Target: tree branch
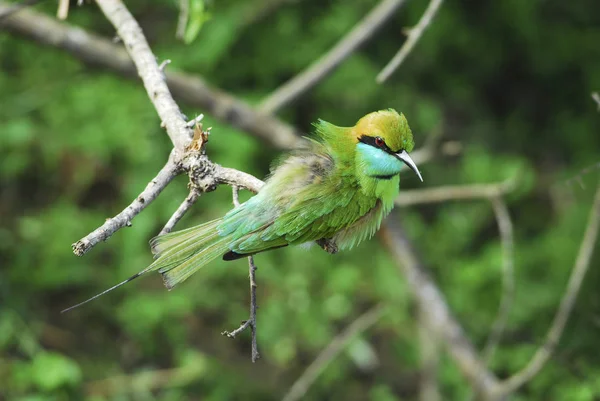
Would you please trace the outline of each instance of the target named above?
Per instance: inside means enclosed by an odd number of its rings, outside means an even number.
[[[600,184],[597,189],[589,217],[587,226],[574,267],[572,271],[564,294],[557,312],[544,342],[538,349],[532,359],[523,369],[501,383],[494,393],[499,398],[510,394],[534,378],[548,361],[555,350],[576,300],[582,283],[589,267],[597,239],[600,222]]]
[[[423,315],[425,324],[441,341],[450,355],[477,393],[481,393],[485,396],[491,393],[498,383],[496,378],[485,366],[478,356],[474,347],[463,331],[461,326],[452,315],[443,296],[427,272],[422,262],[415,252],[399,221],[397,213],[393,212],[379,232],[384,243],[398,264],[419,307],[426,311]]]
[[[186,198],[181,204],[171,217],[160,232],[159,235],[170,233],[174,227],[185,214],[195,203],[200,196],[200,192],[196,188],[192,187],[189,194]]]
[[[419,305],[417,319],[419,342],[420,364],[419,397],[419,401],[441,401],[442,397],[439,391],[438,374],[440,359],[440,347],[439,340],[435,334],[430,330],[426,322],[428,311]]]
[[[277,89],[259,104],[259,110],[264,113],[271,114],[276,112],[313,87],[332,72],[350,55],[371,37],[393,14],[406,0],[383,0],[361,21],[328,52],[314,62],[305,70]]]
[[[513,225],[506,203],[499,197],[494,197],[491,201],[498,227],[502,246],[503,260],[503,284],[502,295],[497,315],[483,351],[483,358],[489,365],[506,325],[514,298],[514,246]]]
[[[190,0],[179,0],[179,8],[180,8],[176,30],[176,38],[184,41],[186,29],[188,24],[189,16]]]
[[[416,26],[410,29],[408,37],[398,52],[379,74],[375,80],[379,83],[384,83],[402,63],[410,53],[422,35],[425,30],[430,24],[443,1],[444,0],[431,0],[428,6],[420,20]]]
[[[292,149],[302,142],[299,131],[289,125],[274,117],[262,114],[254,110],[246,103],[224,92],[209,86],[198,76],[177,72],[168,71],[165,73],[168,86],[179,100],[204,111],[224,122],[247,132],[277,148]],[[31,10],[20,10],[19,12],[0,21],[0,28],[36,41],[40,43],[61,49],[86,63],[110,69],[126,77],[137,79],[137,72],[134,64],[123,47],[108,39],[89,33],[84,30]],[[0,0],[0,15],[13,12],[14,7]]]
[[[375,324],[383,316],[384,310],[383,305],[379,304],[374,307],[363,314],[356,319],[328,344],[327,346],[308,367],[290,388],[287,393],[283,398],[283,401],[296,401],[302,399],[307,392],[318,377],[323,371],[337,356],[357,334],[365,331]]]
[[[419,190],[413,190],[401,191],[395,201],[395,205],[403,207],[417,204],[438,203],[445,202],[451,200],[465,200],[485,198],[490,199],[504,195],[514,190],[517,181],[513,179],[509,179],[503,182],[492,184],[479,184],[456,186],[443,186]]]
[[[72,245],[73,251],[77,256],[82,256],[98,243],[106,240],[114,233],[121,228],[127,226],[131,226],[132,219],[136,216],[155,199],[170,182],[175,178],[178,173],[178,168],[171,157],[154,179],[149,182],[146,187],[134,201],[121,212],[114,217],[106,220],[104,224],[89,234]]]
[[[250,315],[248,320],[242,322],[240,326],[233,331],[223,331],[221,334],[231,338],[235,338],[240,333],[249,327],[251,328],[252,348],[251,360],[254,364],[260,357],[257,345],[257,320],[256,320],[258,305],[257,307],[256,287],[257,289],[256,280],[256,272],[257,268],[254,261],[253,256],[248,256],[249,269],[250,291],[251,300],[250,301]],[[233,184],[232,189],[233,201],[234,207],[240,206],[239,200],[238,187]]]
[[[600,111],[600,94],[597,92],[592,92],[591,95],[592,98],[596,103],[598,107],[598,111]]]

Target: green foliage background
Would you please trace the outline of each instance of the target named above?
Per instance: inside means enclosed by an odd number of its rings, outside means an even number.
[[[216,262],[172,292],[165,291],[158,276],[149,276],[64,316],[59,311],[137,272],[152,260],[146,242],[155,235],[186,195],[186,177],[180,177],[132,224],[82,258],[74,257],[69,246],[133,200],[163,164],[171,146],[140,83],[119,78],[110,71],[89,67],[61,52],[0,30],[0,399],[38,401],[71,399],[100,400],[279,400],[293,382],[334,336],[367,308],[383,300],[389,313],[373,328],[359,337],[327,368],[306,396],[305,400],[417,400],[419,365],[418,333],[412,303],[399,270],[375,238],[352,251],[332,256],[316,249],[287,248],[258,256],[260,362],[251,364],[248,333],[233,341],[220,336],[220,331],[235,327],[248,315],[247,264]],[[561,297],[583,233],[598,172],[584,176],[585,188],[565,185],[566,179],[598,161],[600,117],[589,93],[600,88],[600,14],[596,0],[569,2],[557,0],[447,1],[413,53],[388,82],[379,87],[373,78],[403,43],[402,28],[416,23],[428,2],[409,1],[380,33],[320,85],[280,113],[281,117],[308,133],[316,117],[349,126],[367,112],[391,106],[407,114],[419,146],[436,130],[441,130],[445,140],[458,140],[464,149],[458,157],[441,156],[421,167],[425,184],[406,175],[401,188],[495,182],[517,175],[520,187],[508,200],[516,231],[516,297],[508,328],[491,368],[502,378],[522,368],[542,341]],[[254,104],[325,52],[374,6],[375,1],[303,0],[284,2],[263,12],[268,1],[226,0],[207,4],[210,16],[188,46],[175,38],[178,9],[175,1],[127,1],[144,29],[159,60],[172,59],[171,68],[202,75],[207,81]],[[501,251],[492,209],[484,200],[402,209],[403,220],[453,310],[476,345],[483,346],[498,307],[501,285]],[[515,396],[514,400],[590,400],[600,398],[598,260],[596,256],[556,354],[540,375]],[[263,177],[278,151],[207,116],[204,122],[214,127],[208,149],[211,160]],[[219,216],[232,206],[228,188],[204,195],[180,225],[186,227]],[[71,8],[68,22],[111,38],[115,32],[94,4]],[[444,400],[465,399],[470,390],[452,360],[443,357],[439,380]],[[35,8],[54,14],[56,4],[49,2]],[[189,116],[204,112],[183,106]]]

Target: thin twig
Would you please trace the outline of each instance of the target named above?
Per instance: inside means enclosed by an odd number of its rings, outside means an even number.
[[[178,20],[176,31],[176,39],[183,40],[185,36],[186,28],[188,24],[189,14],[189,0],[179,0],[180,10]]]
[[[198,116],[193,119],[188,121],[186,124],[188,128],[193,128],[197,125],[203,120],[204,116],[204,114],[199,114]]]
[[[249,327],[251,328],[252,346],[251,344],[252,350],[251,359],[254,364],[260,357],[257,345],[257,307],[256,287],[257,289],[256,280],[256,272],[257,268],[254,262],[253,256],[248,256],[249,269],[250,291],[251,300],[250,301],[250,315],[248,320],[242,322],[238,328],[230,332],[225,330],[221,334],[231,338],[235,338],[240,333]],[[237,185],[232,185],[232,193],[233,203],[235,207],[240,207],[239,198],[239,189]]]
[[[488,337],[486,344],[482,353],[484,361],[489,364],[498,345],[505,327],[513,304],[515,283],[514,278],[514,245],[513,224],[506,203],[499,197],[493,197],[491,201],[498,227],[502,246],[503,260],[503,274],[502,295],[496,319],[493,324],[491,332]]]
[[[355,320],[330,342],[327,346],[308,367],[290,388],[282,400],[285,401],[294,401],[302,399],[312,385],[323,371],[337,356],[348,344],[356,335],[365,331],[375,324],[384,315],[384,308],[382,304],[378,304],[360,316]]]
[[[597,92],[592,92],[591,95],[592,98],[596,103],[598,107],[598,111],[600,112],[600,94]]]
[[[200,195],[199,191],[195,188],[192,188],[189,194],[170,218],[158,235],[163,235],[172,231],[174,227],[184,215],[196,202]]]
[[[426,322],[426,315],[430,312],[422,307],[418,307],[418,316],[417,320],[419,337],[420,365],[419,401],[441,401],[442,399],[439,389],[438,377],[438,373],[440,361],[440,347],[439,340],[429,328]]]
[[[171,71],[165,71],[167,83],[173,94],[178,100],[203,111],[221,121],[246,132],[279,149],[291,149],[303,142],[300,131],[275,117],[258,112],[241,100],[227,93],[208,85],[200,76]],[[115,43],[110,39],[103,38],[35,11],[25,9],[1,21],[1,28],[36,41],[43,44],[61,49],[86,63],[107,68],[129,78],[139,79],[135,66],[122,46]],[[0,15],[12,11],[14,6],[0,0]]]
[[[393,14],[406,0],[383,0],[339,42],[331,50],[311,64],[308,68],[278,88],[259,104],[259,111],[268,114],[273,114],[313,87],[320,81],[326,77],[349,56],[372,36]]]
[[[600,162],[593,164],[582,169],[575,175],[569,179],[565,180],[565,185],[570,186],[572,186],[576,181],[584,190],[583,177],[584,176],[596,170],[600,169]]]
[[[393,212],[380,230],[379,234],[384,243],[398,264],[419,307],[426,311],[423,319],[428,328],[440,339],[445,348],[477,393],[485,395],[490,394],[498,382],[493,373],[488,370],[483,362],[478,356],[474,346],[466,336],[461,326],[453,316],[442,294],[427,272],[421,260],[417,255],[404,230],[400,224],[397,212]]]
[[[115,232],[121,228],[127,226],[131,226],[132,219],[136,216],[157,197],[168,184],[174,179],[178,172],[178,168],[171,158],[159,172],[155,178],[148,183],[146,187],[134,201],[122,211],[112,218],[106,220],[104,224],[89,234],[72,245],[73,251],[77,256],[81,256],[88,252],[91,248],[100,242],[106,240]]]
[[[547,362],[556,348],[578,295],[583,280],[589,267],[596,242],[600,223],[600,185],[598,185],[588,220],[588,224],[579,250],[577,258],[559,307],[544,342],[537,350],[533,357],[523,369],[501,383],[494,393],[499,397],[504,396],[512,393],[535,377]]]
[[[444,0],[431,0],[428,6],[417,25],[410,29],[408,36],[406,40],[398,52],[377,76],[376,80],[378,83],[382,83],[390,77],[393,72],[397,69],[410,53],[422,35],[425,30],[430,24],[443,1]]]
[[[456,186],[443,186],[420,190],[407,190],[401,192],[395,201],[395,205],[403,207],[416,204],[439,203],[451,200],[463,200],[487,198],[490,199],[509,193],[516,187],[516,179],[509,179],[503,182],[491,184],[479,184]]]
[[[68,15],[69,7],[70,0],[59,0],[59,4],[57,12],[57,18],[61,20],[65,20],[66,19]]]
[[[247,173],[233,169],[216,165],[215,178],[218,184],[225,184],[249,190],[254,193],[256,193],[261,189],[264,184],[264,182],[253,176]]]
[[[210,161],[203,153],[204,136],[206,132],[200,131],[201,135],[198,152],[187,147],[191,130],[172,97],[164,81],[163,75],[139,26],[120,0],[98,0],[98,4],[117,29],[138,69],[149,96],[162,120],[175,147],[167,163],[157,176],[131,204],[115,217],[106,221],[102,226],[71,246],[75,254],[81,256],[99,242],[105,240],[122,227],[130,225],[133,218],[159,195],[159,194],[180,171],[187,171],[193,183],[198,190],[211,190],[221,183],[234,184],[245,188],[258,189],[262,182],[248,174],[222,167]],[[191,202],[185,202],[166,225],[174,224],[181,216]],[[192,125],[198,125],[198,118],[195,118]],[[193,194],[190,200],[195,200]]]

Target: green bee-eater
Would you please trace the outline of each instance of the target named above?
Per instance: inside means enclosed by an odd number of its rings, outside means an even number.
[[[317,241],[329,252],[351,248],[374,234],[379,228],[383,218],[388,214],[399,191],[399,174],[404,163],[422,179],[421,174],[409,155],[414,146],[413,137],[406,118],[391,108],[371,113],[361,118],[354,127],[339,127],[322,120],[315,123],[317,138],[310,140],[306,148],[292,152],[272,173],[258,194],[218,219],[187,229],[155,237],[150,243],[156,261],[136,275],[84,302],[91,300],[150,271],[157,271],[162,274],[166,287],[170,289],[219,256],[226,260],[232,260],[281,247]]]

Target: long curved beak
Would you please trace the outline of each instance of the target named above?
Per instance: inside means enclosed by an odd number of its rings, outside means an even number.
[[[405,163],[410,169],[414,171],[421,181],[422,183],[423,179],[416,165],[409,155],[404,149],[400,152],[395,154],[397,158]]]

